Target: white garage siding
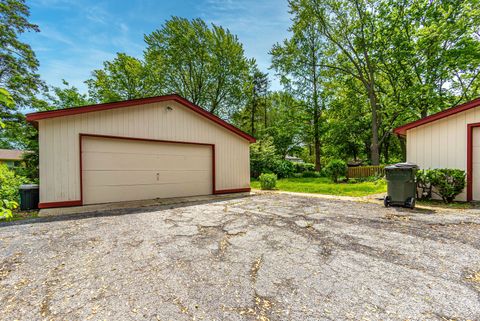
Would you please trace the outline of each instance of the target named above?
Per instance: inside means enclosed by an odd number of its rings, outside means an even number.
[[[467,171],[467,125],[470,124],[480,122],[480,107],[477,107],[410,129],[406,131],[407,145],[407,161],[412,162],[418,165],[423,169],[436,168],[455,168]],[[466,200],[466,193],[465,191],[456,198],[459,200]],[[473,183],[473,195],[475,195],[476,185],[480,185]],[[473,157],[475,164],[475,151]],[[474,147],[476,138],[474,137]],[[477,176],[474,171],[473,176]],[[474,129],[474,136],[476,132]]]
[[[250,183],[249,160],[249,141],[230,131],[175,101],[165,101],[135,106],[105,110],[38,120],[40,156],[40,203],[77,201],[81,199],[80,184],[80,164],[79,137],[81,133],[161,140],[215,144],[215,183],[217,191],[236,189],[249,188]]]

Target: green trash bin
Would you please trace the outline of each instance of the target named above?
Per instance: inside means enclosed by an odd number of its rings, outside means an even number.
[[[385,167],[385,170],[387,182],[387,195],[384,199],[384,205],[387,207],[391,205],[408,207],[413,209],[415,207],[416,191],[416,173],[418,169],[417,165],[410,163],[399,163]]]
[[[38,209],[39,197],[39,186],[35,184],[27,184],[25,185],[21,185],[19,189],[20,195],[20,209],[23,211],[29,210]]]

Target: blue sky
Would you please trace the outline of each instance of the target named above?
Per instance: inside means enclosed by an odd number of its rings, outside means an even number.
[[[26,0],[31,10],[31,21],[39,25],[41,33],[28,33],[22,37],[33,47],[40,62],[40,75],[50,85],[60,86],[62,78],[86,92],[84,81],[89,78],[91,71],[102,66],[103,61],[112,59],[118,51],[140,58],[145,47],[143,37],[159,27],[172,16],[191,18],[199,17],[210,23],[221,25],[237,35],[243,44],[247,57],[253,57],[264,72],[271,65],[268,52],[274,43],[281,41],[288,36],[288,28],[290,24],[287,0],[202,0],[198,1],[164,0],[129,1],[125,0],[98,1],[80,0]],[[271,89],[279,89],[278,81],[274,79]],[[274,72],[268,71],[272,77]]]

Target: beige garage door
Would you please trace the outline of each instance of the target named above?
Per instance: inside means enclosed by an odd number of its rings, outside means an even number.
[[[83,204],[89,204],[148,199],[205,195],[212,193],[212,151],[210,146],[185,144],[152,142],[132,140],[92,137],[84,136],[82,140],[82,164]]]

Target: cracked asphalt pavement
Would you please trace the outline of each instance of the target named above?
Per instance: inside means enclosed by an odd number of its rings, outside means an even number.
[[[0,225],[0,320],[308,320],[480,320],[480,213],[475,210],[443,211],[384,208],[378,204],[271,193],[241,198],[219,199],[203,202],[40,219]]]

